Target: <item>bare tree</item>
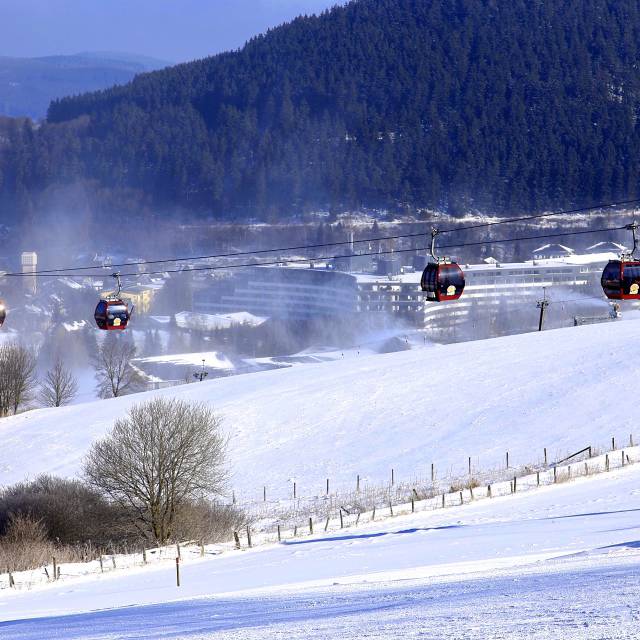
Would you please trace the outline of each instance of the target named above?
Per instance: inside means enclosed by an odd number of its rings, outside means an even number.
[[[221,492],[225,484],[226,476],[223,466],[227,442],[220,430],[221,419],[206,405],[159,398],[132,407],[127,417],[116,421],[112,430],[104,439],[93,444],[84,462],[84,473],[90,483],[108,497],[130,511],[135,524],[144,535],[160,544],[166,543],[176,533],[176,516],[190,502]]]
[[[95,373],[98,383],[98,391],[101,397],[105,398],[116,397],[139,390],[141,384],[141,377],[132,365],[132,361],[136,354],[136,348],[132,343],[124,342],[115,336],[107,335],[102,345],[98,350],[93,359]]]
[[[19,407],[31,400],[31,393],[35,385],[35,375],[36,359],[32,352],[24,346],[14,343],[0,344],[0,416],[5,416],[12,412],[17,413]]]
[[[63,363],[61,359],[57,359],[52,369],[47,372],[44,380],[41,384],[39,397],[44,406],[59,407],[69,403],[74,398],[77,393],[78,387],[77,380],[70,371]]]

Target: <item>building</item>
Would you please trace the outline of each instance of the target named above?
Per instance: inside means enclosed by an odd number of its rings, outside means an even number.
[[[21,255],[22,274],[34,274],[23,277],[23,287],[28,293],[36,295],[37,289],[37,277],[35,273],[37,270],[37,252],[23,252]]]
[[[123,287],[120,293],[120,298],[131,303],[135,309],[135,313],[140,314],[146,314],[150,312],[152,303],[154,298],[162,286],[154,284],[149,285],[141,284],[137,284]],[[114,296],[116,291],[111,290],[100,293],[102,297]]]
[[[555,243],[553,244],[546,244],[538,248],[533,251],[533,260],[544,260],[568,258],[575,254],[575,250],[560,244]]]
[[[199,313],[216,314],[246,311],[257,316],[296,320],[345,315],[356,312],[358,295],[357,281],[354,275],[330,270],[292,267],[252,267],[236,273],[230,278],[220,279],[193,292],[193,310]]]

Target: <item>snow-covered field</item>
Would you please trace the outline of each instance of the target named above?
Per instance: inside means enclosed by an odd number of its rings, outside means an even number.
[[[357,636],[377,638],[640,638],[640,464],[623,469],[531,492],[428,513],[396,517],[342,531],[213,557],[182,565],[182,587],[176,587],[172,563],[89,579],[71,579],[23,593],[0,591],[0,633],[0,637],[21,639],[52,638],[351,638]]]
[[[545,446],[551,461],[591,444],[605,446],[612,436],[625,443],[636,428],[637,364],[640,353],[637,320],[520,335],[490,340],[421,348],[392,354],[366,355],[335,361],[223,378],[132,396],[60,408],[36,410],[0,421],[0,486],[45,472],[67,475],[78,474],[85,451],[94,439],[101,436],[131,405],[157,395],[209,402],[222,414],[229,438],[229,461],[232,472],[231,485],[239,499],[260,499],[265,485],[270,498],[290,496],[294,478],[299,495],[322,494],[328,477],[332,488],[354,487],[357,473],[364,483],[386,483],[394,467],[396,481],[429,475],[432,461],[440,478],[449,471],[465,472],[470,455],[474,469],[502,466],[508,449],[512,466],[540,460]]]
[[[181,586],[178,590],[171,563],[92,577],[72,578],[24,592],[0,591],[0,638],[375,638],[640,638],[640,464],[622,469],[502,498],[372,522],[362,521],[358,527],[184,563]],[[0,421],[0,485],[43,473],[78,474],[85,449],[134,403],[156,395],[211,402],[225,418],[233,487],[240,499],[259,499],[264,485],[272,497],[289,497],[294,478],[300,495],[321,494],[329,477],[333,488],[354,486],[357,473],[367,482],[386,483],[392,467],[397,481],[428,473],[432,461],[440,474],[465,471],[471,455],[474,469],[503,466],[507,449],[513,466],[539,460],[546,446],[550,461],[591,444],[605,447],[614,435],[619,446],[640,438],[636,425],[638,321],[627,321],[380,355],[367,355],[192,384],[142,395],[56,409],[38,410]]]

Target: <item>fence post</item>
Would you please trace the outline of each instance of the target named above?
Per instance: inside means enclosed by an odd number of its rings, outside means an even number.
[[[488,484],[487,487],[487,494],[489,498],[492,498],[492,493],[491,484]]]
[[[540,473],[538,470],[536,473],[537,486],[539,487],[540,485]]]
[[[329,524],[330,520],[330,516],[327,516],[325,525],[324,529],[325,533],[328,529]]]
[[[390,514],[392,516],[394,515],[393,511],[392,502],[393,501],[389,500],[389,504]]]
[[[392,467],[391,472],[391,485],[393,486],[395,483],[395,477],[394,470]]]
[[[297,486],[296,482],[293,482],[293,498],[296,499],[297,495]]]
[[[294,525],[294,537],[297,537],[297,525]]]
[[[442,508],[445,508],[445,495],[443,492],[442,497]]]
[[[356,489],[359,493],[360,489],[360,476],[358,473],[357,478],[357,485]]]
[[[470,476],[472,471],[471,466],[471,456],[469,456],[468,459],[468,473]]]
[[[516,493],[517,487],[517,476],[514,475],[513,482],[514,493]]]
[[[53,574],[53,579],[54,581],[57,580],[57,565],[55,555],[53,558],[52,556]]]
[[[547,464],[547,449],[548,448],[544,447],[544,461],[545,467]]]
[[[312,517],[310,517],[309,520],[309,529],[311,536],[313,533],[313,526]]]
[[[233,535],[234,535],[235,544],[235,548],[239,550],[240,548],[241,550],[241,545],[238,533],[237,531],[234,531]]]
[[[99,558],[100,570],[102,574],[104,572],[103,565],[102,553],[101,555],[100,553]]]
[[[433,484],[435,477],[435,472],[434,463],[431,463],[431,481]]]
[[[508,470],[509,466],[509,453],[507,450],[506,455],[506,467]]]
[[[326,480],[326,494],[328,497],[329,493],[329,490],[330,482],[328,477]]]
[[[247,524],[246,531],[247,535],[248,547],[250,548],[252,547],[251,532],[250,528]]]
[[[175,560],[176,564],[176,583],[177,587],[180,587],[180,558],[178,557],[177,556]]]
[[[411,510],[413,514],[415,511],[415,503],[413,495],[411,498]]]
[[[554,482],[555,484],[557,481],[557,467],[554,466],[554,470],[553,474]]]
[[[143,560],[143,564],[147,564],[146,550],[143,548],[142,552]],[[101,569],[102,567],[102,561],[101,564]]]
[[[342,529],[344,526],[342,509],[339,510],[340,522],[340,528]],[[374,512],[375,514],[375,511]]]
[[[278,542],[281,542],[281,527],[279,523],[277,526],[277,530]]]
[[[613,437],[611,438],[612,444],[612,450],[615,450],[616,449],[615,444],[615,437]]]
[[[609,471],[610,467],[609,460],[609,456],[607,453],[605,456],[605,470],[608,471]]]
[[[459,492],[460,498],[460,505],[463,505],[463,492],[461,491]]]
[[[625,465],[624,450],[622,450],[621,453],[621,462],[622,462],[621,466],[624,467]]]
[[[374,504],[371,521],[373,521],[375,520],[376,508]]]
[[[13,577],[12,572],[8,570],[9,582],[9,587],[11,588],[15,588],[15,581]]]
[[[263,486],[263,502],[266,502],[267,500],[267,491],[266,486]]]

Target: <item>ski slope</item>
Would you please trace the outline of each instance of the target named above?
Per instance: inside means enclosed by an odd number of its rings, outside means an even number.
[[[623,469],[529,492],[447,509],[364,523],[359,527],[221,555],[184,564],[178,589],[171,563],[90,578],[72,578],[18,593],[4,588],[0,593],[0,637],[14,640],[147,638],[237,639],[288,638],[466,638],[640,638],[640,464]]]
[[[270,498],[291,496],[292,480],[297,482],[298,495],[316,495],[324,492],[326,477],[331,479],[331,488],[353,487],[358,473],[364,482],[387,483],[393,466],[397,481],[425,474],[433,461],[440,477],[450,470],[464,472],[470,455],[474,469],[502,466],[508,449],[512,466],[539,460],[547,446],[550,461],[588,445],[606,445],[614,435],[619,443],[627,443],[637,424],[637,365],[640,355],[639,324],[636,320],[549,331],[379,355],[363,355],[343,360],[247,374],[119,398],[59,408],[37,410],[0,420],[0,486],[45,472],[74,477],[81,470],[82,458],[93,440],[106,434],[116,417],[122,416],[131,405],[159,395],[210,403],[222,415],[229,440],[230,484],[239,499],[260,499],[265,485]]]

